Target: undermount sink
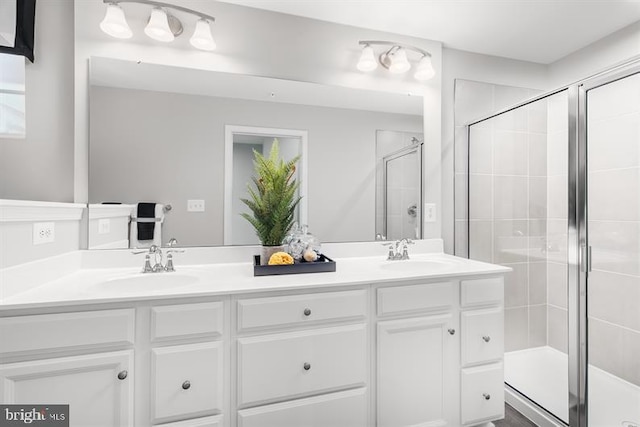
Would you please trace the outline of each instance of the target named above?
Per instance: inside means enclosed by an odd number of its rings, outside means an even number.
[[[104,291],[117,291],[115,292],[130,291],[135,292],[140,291],[149,292],[167,290],[176,288],[180,288],[194,284],[198,281],[198,277],[194,275],[166,272],[168,273],[140,273],[109,279],[95,285],[94,289],[97,288]]]
[[[454,262],[445,260],[413,260],[394,261],[388,261],[381,265],[381,268],[389,271],[406,272],[424,272],[437,271],[450,268],[454,265]]]

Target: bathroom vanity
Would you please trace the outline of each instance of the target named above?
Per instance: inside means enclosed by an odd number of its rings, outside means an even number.
[[[309,426],[481,426],[503,417],[503,276],[508,268],[452,257],[435,251],[413,254],[410,261],[387,261],[376,244],[377,256],[337,257],[337,272],[253,278],[251,262],[200,263],[207,250],[194,249],[176,258],[176,273],[140,274],[132,265],[127,251],[115,251],[110,255],[119,267],[108,267],[96,252],[80,252],[57,257],[57,277],[47,280],[31,266],[21,266],[3,271],[4,298],[0,310],[0,400],[4,403],[71,403],[71,425],[150,426],[290,427]],[[41,282],[15,291],[16,280]]]

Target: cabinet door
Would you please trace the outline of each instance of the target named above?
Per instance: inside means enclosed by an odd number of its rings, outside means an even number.
[[[70,420],[70,427],[120,427],[133,425],[133,350],[41,360],[0,365],[0,402],[22,404],[69,404]]]
[[[455,342],[457,335],[452,335],[448,331],[452,324],[452,314],[379,322],[377,328],[377,423],[378,427],[427,426],[442,426],[451,424],[448,410],[454,389],[448,386],[455,380]]]
[[[171,419],[209,415],[222,412],[223,400],[223,349],[222,342],[208,342],[204,343],[157,348],[152,350],[152,380],[151,385],[152,407],[153,423],[165,422]]]

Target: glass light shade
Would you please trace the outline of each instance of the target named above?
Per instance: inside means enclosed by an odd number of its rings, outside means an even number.
[[[144,31],[150,38],[164,42],[171,42],[175,38],[169,26],[168,19],[166,12],[159,8],[154,8],[151,13],[150,19]]]
[[[366,72],[376,69],[378,64],[373,50],[369,45],[365,45],[362,51],[361,56],[357,65],[357,69],[361,71]]]
[[[403,73],[409,70],[411,66],[407,58],[406,51],[402,48],[398,48],[392,55],[390,55],[391,59],[391,63],[389,67],[389,71],[393,73]]]
[[[107,8],[105,16],[99,26],[103,32],[113,37],[123,39],[127,39],[132,37],[132,32],[127,22],[122,8],[116,4],[107,4]]]
[[[208,51],[212,51],[216,49],[216,44],[212,36],[210,28],[209,21],[205,19],[199,19],[196,23],[195,31],[190,39],[190,44],[194,47],[198,49]]]
[[[432,64],[431,57],[426,54],[419,62],[415,72],[414,77],[418,80],[423,81],[431,79],[435,75],[435,71]]]

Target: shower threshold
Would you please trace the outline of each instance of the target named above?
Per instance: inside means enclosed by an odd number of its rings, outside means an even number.
[[[551,347],[545,346],[505,353],[505,382],[510,386],[565,422],[568,420],[568,359],[566,354]],[[596,367],[589,365],[589,427],[611,427],[640,426],[640,387]]]

